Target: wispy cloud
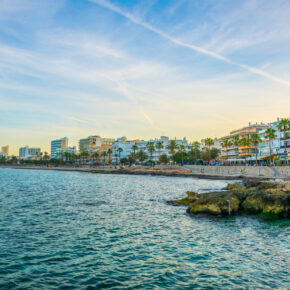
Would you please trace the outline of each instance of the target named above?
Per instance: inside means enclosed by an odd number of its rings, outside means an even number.
[[[290,87],[290,81],[284,80],[260,69],[256,68],[246,65],[235,62],[230,59],[212,51],[199,46],[187,43],[176,38],[168,34],[157,28],[128,12],[121,9],[115,5],[107,1],[103,0],[91,0],[91,1],[108,9],[118,14],[123,16],[127,19],[136,24],[141,26],[146,29],[155,33],[175,44],[182,47],[188,48],[192,50],[230,64],[235,65],[254,74],[256,74],[272,81],[286,85]]]

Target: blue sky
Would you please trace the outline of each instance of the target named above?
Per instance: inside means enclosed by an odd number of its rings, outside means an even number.
[[[198,140],[204,137],[219,137],[234,129],[245,125],[249,122],[268,122],[280,117],[288,117],[290,105],[290,0],[245,0],[241,1],[189,0],[145,0],[141,1],[71,0],[0,0],[0,145],[9,144],[14,154],[21,145],[39,146],[48,151],[50,139],[69,136],[71,145],[76,145],[79,138],[98,133],[104,137],[154,138],[163,135],[182,137],[186,136],[189,140]]]

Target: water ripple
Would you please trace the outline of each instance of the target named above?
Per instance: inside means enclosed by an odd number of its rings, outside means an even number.
[[[210,218],[195,219],[187,215],[184,208],[169,206],[165,201],[184,197],[185,191],[190,190],[202,193],[209,190],[219,190],[226,186],[226,181],[203,180],[154,176],[129,176],[85,174],[73,172],[63,172],[24,170],[0,170],[0,288],[9,289],[31,288],[44,289],[66,288],[71,289],[87,288],[138,289],[177,289],[289,289],[290,285],[289,273],[290,233],[289,220],[267,222],[248,217]]]

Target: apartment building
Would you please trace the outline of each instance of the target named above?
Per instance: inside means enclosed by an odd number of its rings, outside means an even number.
[[[68,147],[68,138],[66,137],[63,138],[51,141],[51,156],[49,157],[54,158],[56,158],[56,155],[57,149],[64,149]]]
[[[28,160],[33,159],[37,159],[41,157],[41,149],[39,148],[31,148],[28,146],[23,147],[19,148],[19,158],[21,159]]]
[[[278,117],[277,120],[268,124],[268,126],[276,131],[276,138],[272,140],[271,140],[270,144],[269,144],[269,140],[265,137],[266,135],[266,131],[265,129],[260,131],[259,133],[262,140],[262,141],[259,145],[259,159],[264,159],[269,157],[270,155],[270,146],[271,144],[272,155],[273,153],[275,159],[278,160],[278,159],[283,161],[285,160],[289,160],[290,158],[290,130],[287,130],[284,135],[284,132],[279,130],[279,125],[281,120]]]
[[[253,134],[259,134],[262,130],[266,130],[269,126],[263,123],[259,123],[253,124],[249,123],[249,125],[245,127],[230,132],[230,134],[225,136],[218,139],[222,144],[226,139],[233,142],[232,146],[227,148],[223,147],[221,149],[221,153],[220,155],[221,159],[229,161],[237,161],[250,160],[254,160],[258,147],[252,144],[246,145],[241,145],[236,141],[243,138],[250,139]]]
[[[103,138],[97,135],[94,136],[90,136],[79,140],[79,151],[80,153],[87,152],[89,153],[98,152],[102,153],[101,152],[106,150],[109,148],[111,148],[115,140],[116,139],[110,138]]]
[[[8,157],[9,153],[9,145],[5,145],[7,146],[2,146],[1,148],[1,152],[2,154],[0,155],[7,157]]]

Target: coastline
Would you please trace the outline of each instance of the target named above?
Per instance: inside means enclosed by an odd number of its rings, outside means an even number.
[[[264,181],[277,179],[282,180],[290,180],[290,177],[278,177],[254,176],[247,176],[239,174],[237,175],[224,174],[222,175],[203,173],[196,173],[189,169],[178,166],[174,166],[168,169],[163,169],[147,167],[143,168],[134,168],[128,167],[128,168],[94,167],[55,167],[33,166],[13,165],[9,166],[5,165],[1,165],[0,168],[11,169],[41,170],[65,171],[74,172],[79,172],[99,174],[110,174],[133,175],[147,175],[156,176],[179,177],[188,177],[200,179],[225,180],[231,180],[254,181]]]

